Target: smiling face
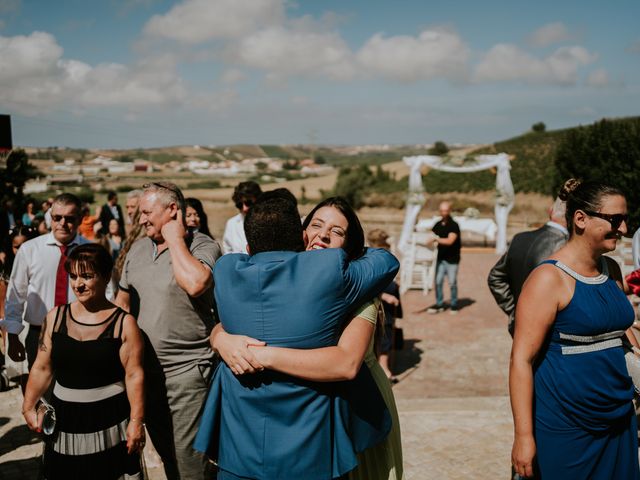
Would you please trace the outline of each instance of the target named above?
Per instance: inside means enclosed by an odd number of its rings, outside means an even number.
[[[80,212],[77,206],[73,204],[64,204],[56,202],[52,205],[51,214],[51,230],[56,240],[62,244],[65,245],[71,242],[75,237],[81,220],[80,216]]]
[[[314,214],[309,224],[304,232],[305,241],[307,246],[307,250],[330,248],[341,248],[345,245],[347,238],[348,222],[345,216],[336,208],[332,206],[326,206],[317,210]]]
[[[615,250],[617,242],[621,237],[627,233],[628,229],[626,221],[622,221],[616,228],[607,220],[594,215],[584,214],[578,220],[585,230],[594,246],[600,250],[606,252]],[[603,196],[597,213],[605,215],[627,214],[627,208],[626,199],[622,196],[616,195]]]
[[[193,207],[187,206],[186,209],[185,220],[187,227],[195,228],[199,228],[201,220],[197,212]]]
[[[147,191],[142,196],[140,200],[140,218],[139,223],[145,227],[147,236],[161,244],[164,240],[161,233],[162,227],[172,219],[172,214],[175,214],[176,208],[175,204],[164,206],[157,192],[151,191]]]

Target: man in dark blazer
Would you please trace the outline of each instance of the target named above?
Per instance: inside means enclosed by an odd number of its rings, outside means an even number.
[[[215,298],[221,324],[228,333],[252,336],[274,346],[309,349],[335,345],[344,320],[353,309],[380,293],[394,277],[399,267],[398,261],[385,249],[370,249],[359,259],[348,261],[345,250],[331,248],[315,251],[304,251],[302,227],[296,205],[279,191],[264,193],[247,213],[244,226],[251,255],[233,254],[221,256],[214,269]],[[353,382],[310,382],[266,369],[247,377],[236,377],[225,363],[221,363],[215,373],[195,444],[196,450],[209,453],[219,466],[218,479],[249,478],[253,479],[298,478],[309,480],[320,480],[339,477],[357,466],[355,453],[378,442],[354,425],[339,398],[347,399],[352,412],[367,410],[375,403],[387,411],[372,378],[368,385],[363,375],[371,375],[364,365]],[[375,434],[375,421],[371,433]]]
[[[548,257],[566,243],[568,236],[565,217],[566,205],[564,201],[556,199],[549,213],[550,221],[537,230],[519,233],[514,236],[506,253],[502,256],[491,270],[488,277],[489,288],[499,306],[509,317],[509,332],[513,337],[516,305],[525,280],[534,268],[543,260]]]
[[[107,193],[107,203],[102,206],[99,217],[99,220],[101,224],[100,233],[105,236],[108,233],[109,223],[112,219],[116,219],[120,229],[120,233],[123,237],[125,234],[124,223],[124,219],[121,207],[118,203],[117,193],[114,190]]]

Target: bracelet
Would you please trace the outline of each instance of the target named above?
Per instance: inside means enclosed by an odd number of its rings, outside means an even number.
[[[131,422],[136,422],[140,423],[143,427],[146,427],[146,425],[143,418],[132,418],[128,421]]]

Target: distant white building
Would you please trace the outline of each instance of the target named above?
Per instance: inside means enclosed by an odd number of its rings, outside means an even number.
[[[27,181],[23,189],[24,194],[29,194],[45,192],[49,189],[49,184],[47,180],[35,179],[37,180],[31,180]]]
[[[210,166],[211,162],[210,162],[206,160],[192,160],[188,162],[187,163],[187,167],[189,170],[194,171],[198,169],[208,169]]]
[[[113,162],[107,166],[108,172],[113,174],[118,173],[130,173],[134,171],[134,165],[132,162],[128,163],[120,162]]]

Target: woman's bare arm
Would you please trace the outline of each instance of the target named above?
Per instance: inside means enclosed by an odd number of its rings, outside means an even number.
[[[266,368],[274,370],[300,378],[313,381],[336,381],[353,379],[359,370],[375,329],[375,325],[365,318],[355,317],[349,323],[342,333],[336,346],[327,347],[307,350],[276,347],[249,347],[259,362]]]
[[[510,362],[509,379],[509,386],[514,425],[514,442],[512,452],[512,462],[518,474],[527,477],[533,475],[533,461],[536,451],[533,433],[533,364],[555,319],[558,310],[564,306],[568,292],[568,287],[557,268],[551,265],[544,265],[534,270],[525,283],[516,307],[515,330]]]
[[[22,409],[22,413],[30,429],[36,431],[40,431],[40,424],[42,419],[37,419],[36,406],[39,400],[48,388],[52,380],[53,376],[51,361],[52,335],[57,308],[53,308],[47,315],[42,328],[36,359],[31,369],[24,395]]]
[[[144,385],[143,354],[144,346],[143,339],[134,317],[128,314],[123,318],[122,333],[122,345],[120,349],[120,358],[125,371],[125,385],[130,407],[130,420],[127,430],[127,448],[129,453],[142,450],[145,435],[144,424],[145,407],[144,402]]]

